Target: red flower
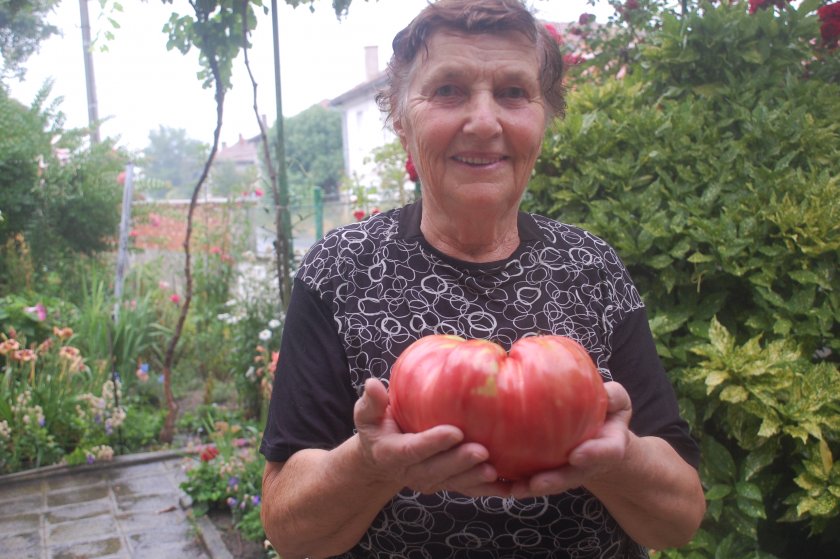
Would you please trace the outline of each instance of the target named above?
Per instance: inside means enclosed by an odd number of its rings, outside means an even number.
[[[564,65],[569,66],[573,66],[579,64],[583,59],[581,55],[572,53],[568,53],[563,56]]]
[[[564,41],[561,34],[554,25],[550,23],[546,23],[544,26],[545,28],[551,36],[555,43],[559,45],[563,45]]]
[[[406,162],[405,169],[408,175],[410,180],[416,183],[419,179],[416,169],[410,154],[409,154]]]
[[[579,17],[578,21],[579,25],[587,25],[596,20],[596,16],[594,14],[586,13],[582,13]]]
[[[816,11],[822,23],[820,29],[821,35],[823,42],[827,47],[832,48],[837,47],[840,40],[840,2],[823,6]]]
[[[365,213],[363,210],[359,209],[353,212],[354,217],[357,221],[361,221],[365,217]]]
[[[199,454],[200,460],[203,462],[208,462],[214,459],[219,453],[218,448],[213,444],[209,444],[201,447]]]
[[[379,214],[380,212],[379,208],[373,208],[370,213],[371,216]]]

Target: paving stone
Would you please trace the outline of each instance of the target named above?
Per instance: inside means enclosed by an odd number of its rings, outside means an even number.
[[[51,524],[57,524],[73,520],[78,520],[111,513],[111,501],[108,497],[97,500],[77,504],[73,504],[51,508],[46,513],[46,519]]]
[[[161,476],[167,473],[166,468],[159,462],[152,463],[133,465],[129,468],[115,468],[108,471],[108,478],[113,482],[123,481],[123,480],[149,476]]]
[[[160,513],[155,512],[127,513],[120,513],[116,517],[123,533],[127,535],[131,535],[145,532],[148,533],[153,533],[189,524],[188,520],[183,512],[175,510],[170,512]]]
[[[46,480],[48,490],[60,492],[69,489],[78,489],[92,485],[101,484],[109,478],[104,471],[83,471],[73,472],[72,469],[69,475],[55,476]]]
[[[120,512],[155,512],[166,510],[172,507],[178,507],[178,496],[174,494],[165,494],[161,495],[116,495],[117,505]]]
[[[122,559],[130,557],[127,551],[118,537],[111,537],[109,538],[72,544],[66,544],[50,546],[48,556],[51,559]]]
[[[5,559],[16,559],[21,556],[30,557],[41,557],[41,535],[39,531],[34,532],[23,532],[15,534],[6,534],[0,535],[0,558]]]
[[[90,541],[113,535],[117,532],[117,525],[115,520],[110,514],[103,514],[101,515],[62,523],[54,525],[48,524],[47,528],[48,536],[48,541],[51,546],[70,543]]]
[[[201,546],[192,530],[179,533],[175,532],[156,534],[135,534],[129,538],[132,548],[132,557],[136,559],[170,559],[207,558],[207,554]]]
[[[118,482],[113,482],[112,488],[116,496],[148,495],[171,494],[176,488],[170,479],[162,479],[157,476],[143,477],[126,479]]]
[[[129,457],[109,467],[80,467],[44,470],[42,477],[10,480],[0,476],[0,559],[209,559],[226,557],[230,554],[220,556],[207,549],[180,503],[184,493],[178,484],[186,478],[182,467],[183,459],[171,455],[160,458],[150,455]],[[215,529],[211,526],[203,533],[216,534]]]
[[[0,518],[13,517],[25,514],[42,511],[43,509],[43,497],[40,495],[32,495],[34,496],[25,497],[12,501],[5,502],[0,505]]]
[[[0,539],[5,535],[12,535],[24,532],[38,532],[40,529],[40,514],[24,514],[4,517],[0,517]]]
[[[0,486],[0,505],[8,501],[12,501],[35,496],[40,496],[42,493],[42,482],[38,480],[26,482],[8,484],[4,486]]]
[[[47,506],[52,508],[73,504],[79,504],[92,501],[97,501],[101,499],[108,498],[109,492],[107,485],[96,485],[94,486],[89,486],[76,489],[65,490],[60,492],[49,492],[47,495]]]

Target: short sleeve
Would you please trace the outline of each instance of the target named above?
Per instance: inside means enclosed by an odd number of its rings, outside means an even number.
[[[353,409],[357,397],[350,384],[346,357],[338,336],[335,323],[327,307],[316,293],[299,281],[295,280],[283,330],[280,351],[266,425],[260,451],[269,461],[285,461],[294,453],[305,448],[332,449],[351,436],[354,430]]]
[[[691,437],[688,424],[680,415],[675,392],[658,356],[645,309],[640,308],[629,313],[613,332],[612,349],[609,366],[613,379],[624,387],[630,396],[633,408],[630,428],[637,436],[657,436],[667,441],[686,462],[698,469],[700,461],[700,452],[696,441]]]

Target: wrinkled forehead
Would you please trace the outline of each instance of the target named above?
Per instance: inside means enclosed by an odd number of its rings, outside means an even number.
[[[440,46],[450,42],[477,46],[476,54],[480,56],[486,51],[488,59],[492,60],[491,51],[514,50],[521,52],[520,60],[523,72],[529,71],[531,67],[538,69],[540,64],[540,54],[534,41],[525,34],[517,31],[485,32],[467,32],[457,29],[441,28],[434,31],[427,36],[412,61],[408,71],[408,76],[415,76],[417,71],[428,66],[433,57],[435,65],[450,67],[454,73],[458,71],[458,60],[454,59],[450,61],[436,56]]]

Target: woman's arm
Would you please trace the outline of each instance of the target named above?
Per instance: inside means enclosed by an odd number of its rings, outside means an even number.
[[[624,388],[614,381],[605,384],[609,399],[608,418],[600,433],[594,438],[581,444],[570,454],[568,466],[542,473],[514,486],[514,495],[519,498],[564,492],[569,489],[582,486],[591,492],[602,502],[625,531],[639,544],[658,549],[683,545],[691,539],[702,521],[705,511],[705,498],[697,471],[690,465],[663,439],[651,436],[639,438],[628,429],[632,410],[629,396]]]
[[[374,378],[366,381],[364,394],[353,409],[358,433],[331,451],[309,449],[298,451],[284,463],[267,462],[263,480],[262,519],[266,533],[273,546],[284,559],[325,557],[342,553],[356,545],[385,504],[405,486],[427,494],[446,489],[474,496],[498,494],[510,489],[495,482],[498,474],[486,462],[488,454],[483,446],[470,443],[461,444],[463,433],[453,426],[439,426],[417,434],[402,434],[388,410],[388,394],[383,384]]]

